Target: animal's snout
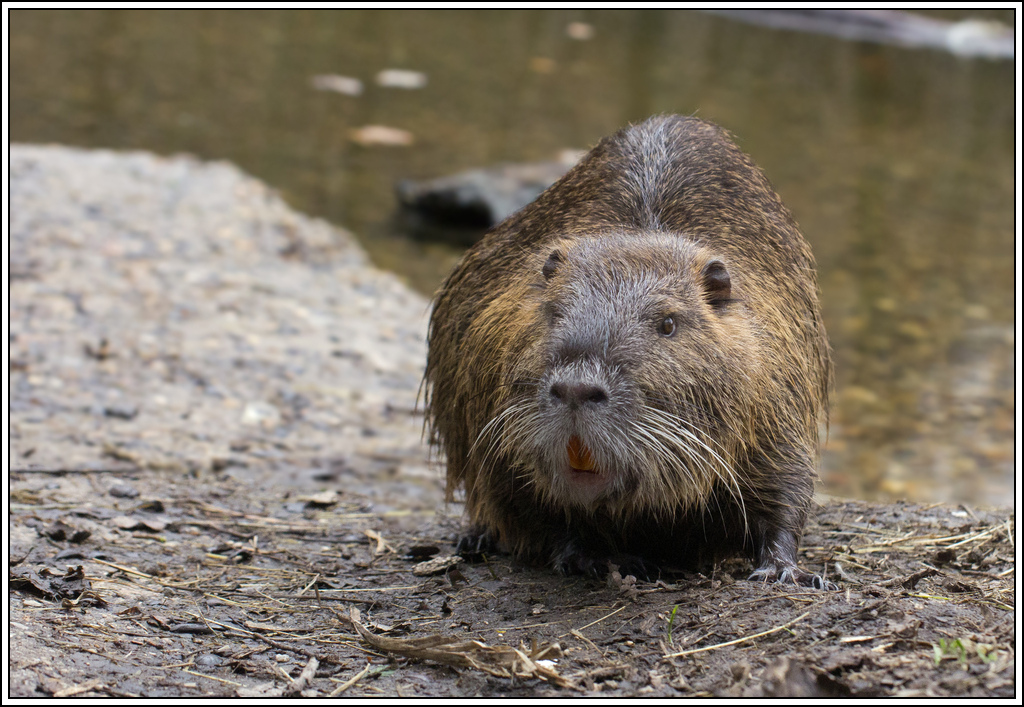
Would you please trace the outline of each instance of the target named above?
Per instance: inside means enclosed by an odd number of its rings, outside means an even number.
[[[551,385],[549,392],[552,398],[558,402],[565,405],[574,410],[588,404],[599,405],[608,401],[608,392],[604,387],[593,383],[583,382],[573,382],[557,381]]]

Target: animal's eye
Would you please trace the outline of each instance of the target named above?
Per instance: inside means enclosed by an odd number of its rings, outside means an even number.
[[[672,317],[665,317],[658,326],[658,331],[662,336],[669,337],[673,335],[676,329],[676,324]]]

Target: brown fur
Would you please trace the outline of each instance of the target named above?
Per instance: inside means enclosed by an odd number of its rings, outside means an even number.
[[[826,420],[831,378],[830,354],[819,308],[813,257],[797,226],[761,172],[719,127],[691,118],[664,115],[624,129],[601,141],[578,165],[531,204],[499,225],[465,254],[438,292],[431,318],[426,383],[431,439],[447,456],[448,497],[463,486],[472,529],[462,548],[488,540],[526,560],[552,563],[564,571],[600,571],[606,559],[634,559],[639,570],[650,564],[696,565],[743,548],[755,558],[758,578],[821,582],[796,566],[796,549],[812,495],[820,422]],[[567,481],[564,436],[577,433],[593,451],[606,484],[594,492]]]

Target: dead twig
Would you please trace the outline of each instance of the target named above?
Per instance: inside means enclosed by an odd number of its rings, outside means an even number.
[[[372,663],[367,663],[365,668],[333,691],[327,696],[331,697],[335,697],[344,692],[355,684],[366,675],[369,673],[372,667]]]
[[[714,645],[665,655],[664,658],[682,657],[683,656],[725,647],[742,643],[783,630],[796,623],[808,616],[812,612],[805,612],[805,613],[780,626],[761,632],[730,641]]]
[[[282,671],[282,675],[290,682],[280,686],[274,686],[274,683],[265,683],[252,688],[239,687],[237,694],[241,697],[281,697],[298,695],[308,687],[314,676],[319,664],[315,657],[310,659],[297,679],[293,679]]]
[[[120,565],[95,558],[94,557],[91,561],[108,566],[123,572],[148,579],[155,579],[154,576],[149,574]]]
[[[590,623],[575,630],[576,631],[581,631],[602,622],[620,612],[626,608],[626,605],[625,605],[617,609],[602,617]],[[563,634],[564,636],[569,634]]]
[[[283,689],[282,696],[291,696],[298,695],[309,686],[315,675],[316,671],[319,666],[319,661],[314,657],[310,657],[306,665],[298,677]]]
[[[360,623],[358,610],[352,609],[349,619],[364,641],[376,649],[414,659],[429,660],[457,667],[469,667],[498,677],[511,678],[538,678],[557,686],[579,689],[574,683],[558,674],[550,661],[561,657],[562,653],[558,644],[519,649],[508,646],[491,646],[475,640],[465,641],[439,634],[409,639],[394,639],[373,634]]]
[[[95,679],[58,691],[53,694],[53,698],[61,698],[74,696],[85,692],[96,691],[104,686],[102,679]]]
[[[372,553],[375,557],[382,555],[388,552],[393,553],[395,552],[394,548],[385,541],[382,534],[372,529],[365,529],[363,532],[369,539],[375,541],[376,545]]]
[[[183,669],[182,672],[195,676],[209,679],[238,687],[241,687],[241,683],[236,682],[221,678],[211,675],[200,673],[185,669]]]

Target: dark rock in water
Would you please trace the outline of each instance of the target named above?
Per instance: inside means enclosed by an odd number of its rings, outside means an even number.
[[[503,164],[488,168],[475,169],[448,176],[422,181],[404,180],[396,184],[396,193],[401,205],[434,224],[479,229],[489,228],[529,203],[564,174],[574,163],[578,155],[572,152],[559,161],[527,164]]]

